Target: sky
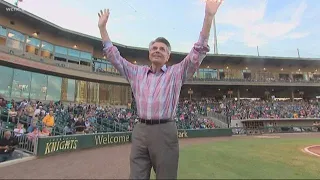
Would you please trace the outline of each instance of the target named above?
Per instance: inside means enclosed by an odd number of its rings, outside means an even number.
[[[168,39],[171,44],[173,51],[180,52],[189,52],[194,44],[198,39],[202,26],[204,15],[205,4],[204,0],[85,0],[23,0],[23,2],[19,3],[19,7],[40,17],[67,29],[98,37],[100,37],[98,26],[98,13],[100,9],[110,8],[110,13],[109,21],[107,27],[111,41],[130,46],[142,47],[147,48],[150,41],[158,37],[164,37]],[[320,5],[319,0],[224,0],[216,15],[216,24],[218,47],[218,54],[249,55],[270,56],[293,57],[298,57],[298,51],[301,57],[312,58],[320,58],[320,52],[318,48],[320,44],[320,23],[318,23],[320,18]],[[212,27],[209,41],[209,45],[211,49],[209,53],[214,53],[214,32]],[[16,0],[4,0],[13,4]]]

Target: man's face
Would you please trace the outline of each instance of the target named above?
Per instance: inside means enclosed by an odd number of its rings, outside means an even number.
[[[6,132],[4,135],[4,136],[6,139],[10,139],[11,135],[11,133],[10,132]]]
[[[149,52],[149,58],[151,62],[152,63],[156,65],[164,65],[169,59],[169,51],[167,46],[163,43],[159,42],[156,42],[150,47]]]

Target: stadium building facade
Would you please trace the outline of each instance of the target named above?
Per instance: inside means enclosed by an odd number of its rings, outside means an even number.
[[[88,103],[118,105],[126,105],[132,101],[131,90],[128,83],[102,54],[102,46],[101,39],[65,29],[49,22],[26,11],[7,11],[6,8],[13,8],[11,4],[1,1],[0,8],[0,94],[9,99],[34,99],[44,101],[56,101],[60,100],[64,102]],[[320,81],[320,59],[263,57],[257,56],[217,55],[209,54],[204,60],[200,68],[194,75],[182,88],[181,97],[190,98],[213,97],[262,98],[269,98],[273,96],[280,98],[295,98],[299,97],[314,98],[320,94],[318,86]],[[121,55],[131,63],[148,65],[148,50],[143,48],[130,47],[116,43],[113,43],[119,48]],[[169,64],[179,63],[187,54],[183,53],[173,52]]]

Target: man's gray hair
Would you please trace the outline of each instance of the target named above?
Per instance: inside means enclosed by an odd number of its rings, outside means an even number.
[[[168,40],[163,37],[159,37],[154,40],[150,42],[149,46],[149,50],[150,50],[152,45],[156,42],[160,42],[165,44],[167,47],[169,54],[171,53],[171,46]]]

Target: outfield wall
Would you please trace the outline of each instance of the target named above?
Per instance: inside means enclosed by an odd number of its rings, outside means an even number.
[[[105,146],[125,144],[131,142],[131,132],[117,132],[113,133],[103,133],[83,135],[73,135],[59,136],[39,137],[37,145],[37,156],[45,156],[63,152],[68,152],[73,151],[90,148],[100,147]],[[203,129],[199,130],[178,130],[178,138],[188,138],[211,137],[232,136],[232,129]]]
[[[276,118],[271,119],[265,118],[261,118],[263,119],[256,119],[240,120],[244,125],[244,123],[253,122],[263,122],[265,127],[269,127],[267,126],[271,123],[272,124],[276,123],[277,126],[288,126],[286,127],[293,126],[312,126],[314,122],[316,122],[320,123],[320,118],[280,118],[276,119]]]

